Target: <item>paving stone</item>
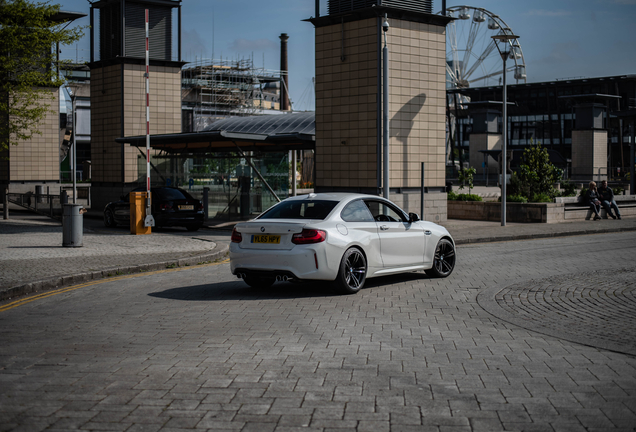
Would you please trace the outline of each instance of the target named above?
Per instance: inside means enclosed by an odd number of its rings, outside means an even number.
[[[103,430],[233,430],[377,431],[538,430],[548,427],[558,430],[628,430],[636,425],[636,360],[631,356],[537,331],[531,315],[543,311],[523,296],[516,296],[513,303],[497,303],[506,296],[492,296],[494,306],[529,308],[521,325],[484,311],[477,302],[492,289],[556,290],[555,281],[563,280],[563,293],[578,292],[567,276],[585,273],[600,253],[611,270],[627,268],[632,259],[636,235],[625,233],[464,246],[458,249],[458,267],[449,279],[433,280],[420,274],[369,280],[369,285],[356,296],[335,296],[319,284],[276,284],[266,291],[250,289],[230,275],[227,264],[107,282],[39,300],[0,313],[0,322],[5,330],[0,336],[0,421],[12,431],[32,425],[37,428],[73,426]],[[41,401],[49,401],[56,410],[45,417],[23,417]],[[583,324],[574,329],[584,334],[599,335],[597,330]],[[564,300],[567,310],[576,309],[569,293]],[[591,303],[594,307],[611,308],[613,303]],[[4,403],[10,396],[19,398],[17,404]]]

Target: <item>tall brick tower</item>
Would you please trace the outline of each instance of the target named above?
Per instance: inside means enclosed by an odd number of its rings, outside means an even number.
[[[94,207],[101,208],[106,204],[139,184],[140,177],[145,177],[145,173],[138,170],[139,149],[126,144],[115,143],[116,137],[146,135],[145,44],[145,9],[149,9],[150,107],[150,134],[181,133],[181,86],[180,17],[180,0],[100,0],[91,4],[91,66],[92,202]],[[176,20],[173,16],[175,7],[178,13]]]
[[[389,98],[390,198],[406,210],[420,213],[421,163],[425,162],[425,219],[438,221],[446,219],[445,168],[445,27],[451,18],[432,14],[432,1],[386,0],[330,0],[328,15],[309,19],[316,29],[316,191],[344,191],[380,194],[382,190],[382,49],[384,45],[382,25],[385,15],[391,27],[386,35],[389,52]]]

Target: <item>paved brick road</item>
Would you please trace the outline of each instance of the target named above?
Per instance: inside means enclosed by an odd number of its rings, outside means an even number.
[[[480,293],[479,304],[494,315],[520,326],[580,343],[630,354],[636,357],[636,270],[632,268],[588,271],[578,274],[568,274],[514,284],[501,289],[497,287]],[[599,268],[605,264],[598,263]]]
[[[459,249],[458,269],[449,279],[435,280],[420,274],[369,280],[369,286],[355,296],[336,296],[320,284],[277,284],[270,290],[253,290],[231,276],[227,264],[152,274],[101,283],[43,298],[0,313],[0,425],[7,431],[69,430],[156,431],[210,430],[219,431],[487,431],[500,430],[533,431],[633,431],[636,426],[636,358],[528,330],[489,314],[476,303],[477,294],[530,282],[557,284],[562,275],[580,275],[600,261],[605,270],[633,269],[636,233],[626,233],[465,246]],[[603,275],[611,290],[622,282],[613,271]],[[583,321],[578,332],[595,334],[598,330]]]

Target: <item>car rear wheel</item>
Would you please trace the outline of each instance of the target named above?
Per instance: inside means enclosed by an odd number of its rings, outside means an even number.
[[[187,231],[192,231],[190,232],[198,231],[201,227],[201,225],[190,225],[186,226]]]
[[[104,213],[104,225],[107,227],[115,227],[116,225],[113,212],[110,210],[106,210]]]
[[[255,288],[268,288],[274,284],[275,278],[264,277],[246,276],[244,280],[250,287]]]
[[[456,260],[456,255],[453,243],[447,239],[441,239],[437,244],[434,257],[433,267],[426,271],[427,275],[437,278],[444,278],[449,276],[453,271]]]
[[[350,248],[345,253],[342,258],[337,278],[336,277],[335,284],[338,289],[345,294],[356,294],[363,286],[366,279],[367,267],[367,263],[363,253],[358,248]]]

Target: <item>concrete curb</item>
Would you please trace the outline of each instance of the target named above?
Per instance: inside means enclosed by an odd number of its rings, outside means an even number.
[[[206,262],[215,261],[227,255],[230,247],[226,244],[219,244],[210,252],[186,258],[180,258],[161,262],[108,268],[91,272],[79,273],[60,277],[56,277],[35,281],[12,287],[0,290],[0,301],[7,301],[22,296],[72,285],[88,282],[94,280],[106,279],[115,275],[131,274],[143,272],[161,270],[175,266],[179,267],[195,265]]]

